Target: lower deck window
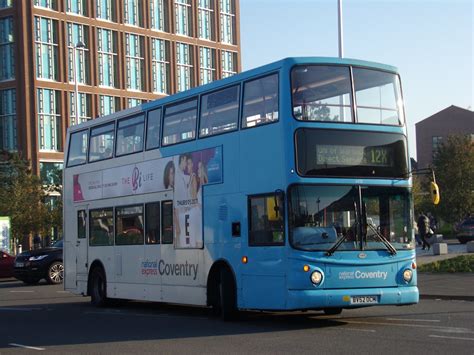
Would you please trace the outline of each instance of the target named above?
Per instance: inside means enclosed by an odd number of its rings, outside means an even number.
[[[283,194],[270,194],[265,195],[253,196],[249,197],[249,245],[253,246],[276,245],[284,245],[284,229]]]
[[[116,207],[116,234],[115,245],[135,245],[144,243],[143,226],[143,205],[135,205],[137,206]]]
[[[173,201],[163,201],[161,206],[162,210],[162,244],[172,244],[173,242]]]
[[[105,208],[103,209],[91,210],[90,213],[90,242],[89,240],[91,246],[95,246],[114,245],[114,229],[113,212],[113,208]]]

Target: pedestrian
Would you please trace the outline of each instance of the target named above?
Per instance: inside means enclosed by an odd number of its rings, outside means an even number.
[[[418,230],[422,244],[422,250],[426,249],[430,250],[430,245],[427,241],[426,238],[427,238],[430,231],[430,221],[428,217],[422,212],[421,212],[418,218],[417,222]]]

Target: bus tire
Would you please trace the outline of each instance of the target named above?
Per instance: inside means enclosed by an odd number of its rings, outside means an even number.
[[[227,321],[235,320],[238,316],[238,312],[236,302],[236,287],[231,272],[225,268],[221,268],[220,273],[220,278],[218,286],[218,299],[220,315],[222,320]]]
[[[323,310],[326,315],[338,315],[342,313],[342,308],[326,308]]]
[[[97,307],[104,307],[107,303],[107,290],[105,273],[101,267],[95,267],[91,273],[90,288],[91,304]]]

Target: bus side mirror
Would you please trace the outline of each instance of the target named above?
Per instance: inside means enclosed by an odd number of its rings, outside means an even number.
[[[431,182],[430,184],[430,188],[432,201],[434,205],[438,205],[440,201],[439,187],[438,186],[435,182]]]

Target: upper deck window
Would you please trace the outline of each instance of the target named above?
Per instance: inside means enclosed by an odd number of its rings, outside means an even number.
[[[278,100],[278,74],[274,74],[254,80],[245,83],[244,90],[242,124],[243,128],[255,126],[276,121],[278,120],[279,103]]]
[[[400,84],[398,76],[395,74],[372,69],[356,68],[352,69],[353,82],[351,82],[351,67],[347,66],[323,65],[302,65],[294,68],[291,75],[292,85],[293,115],[296,119],[304,121],[351,122],[390,125],[403,125],[404,123]],[[352,107],[356,107],[356,115],[354,118]],[[355,94],[351,91],[354,86]]]
[[[144,115],[140,115],[134,117],[121,120],[118,123],[117,135],[116,154],[117,156],[129,154],[142,151],[143,150],[144,132]]]
[[[80,165],[86,163],[87,154],[88,134],[88,130],[78,132],[71,134],[69,146],[69,152],[67,166],[70,167]]]
[[[239,104],[239,91],[240,86],[236,85],[202,96],[201,103],[200,130],[200,137],[203,137],[217,134],[236,130],[238,126]]]
[[[160,135],[160,127],[161,113],[162,109],[160,108],[148,112],[147,133],[146,150],[154,149],[159,147]]]
[[[165,108],[163,127],[163,146],[174,144],[194,139],[196,136],[197,103],[197,98],[169,106]]]
[[[390,73],[372,70],[358,68],[354,68],[353,72],[355,92],[356,97],[358,122],[367,123],[393,125],[403,124],[404,122],[400,84],[398,76]]]
[[[349,67],[337,66],[320,66],[313,65],[309,66],[300,66],[295,68],[292,72],[293,113],[296,119],[306,121],[317,121],[348,122],[352,122],[350,72]]]
[[[89,153],[89,162],[92,162],[105,159],[112,158],[113,154],[114,139],[115,135],[114,128],[114,121],[112,123],[93,128],[91,129],[91,133]]]

